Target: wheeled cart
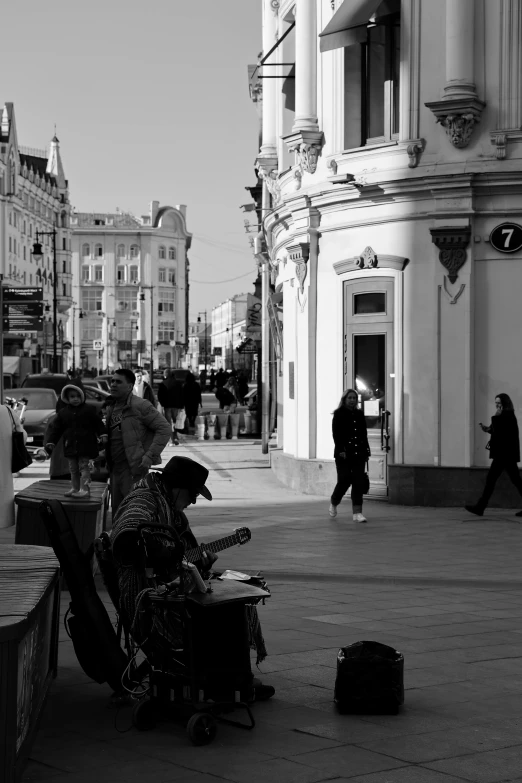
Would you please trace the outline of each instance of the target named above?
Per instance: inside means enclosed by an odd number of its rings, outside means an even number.
[[[143,643],[142,648],[150,664],[149,687],[147,695],[135,704],[132,721],[137,729],[144,730],[153,728],[158,721],[168,719],[183,719],[187,721],[187,732],[194,745],[209,744],[217,733],[217,720],[245,729],[252,729],[256,724],[248,703],[253,701],[254,689],[250,658],[249,613],[252,606],[269,595],[265,590],[239,582],[213,580],[211,593],[193,593],[186,595],[160,595],[150,590],[140,604],[140,611],[153,614],[158,627],[168,628],[168,636],[161,645]],[[236,721],[224,716],[238,708],[245,710],[246,721]]]

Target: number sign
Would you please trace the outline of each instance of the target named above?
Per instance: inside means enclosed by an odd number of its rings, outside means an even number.
[[[493,229],[490,235],[490,242],[493,248],[502,253],[512,253],[522,249],[522,226],[512,223],[503,223]]]

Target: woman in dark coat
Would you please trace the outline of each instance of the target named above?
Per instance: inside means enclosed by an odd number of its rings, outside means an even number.
[[[365,464],[370,455],[366,424],[364,414],[358,407],[358,396],[356,390],[348,389],[343,394],[338,408],[333,413],[332,430],[335,447],[334,454],[337,472],[337,483],[332,495],[329,510],[330,517],[337,517],[337,507],[350,486],[352,486],[351,496],[354,522],[367,522],[362,512]]]
[[[183,388],[183,403],[190,427],[195,427],[195,419],[198,414],[199,408],[202,404],[201,388],[199,384],[192,373],[189,373],[186,378]]]
[[[517,464],[520,460],[520,452],[519,431],[512,401],[507,394],[501,393],[495,397],[496,413],[491,419],[491,425],[478,424],[484,432],[490,433],[489,455],[492,462],[486,479],[486,483],[481,497],[475,505],[465,505],[466,510],[481,517],[494,491],[496,481],[505,470],[522,497],[522,481]],[[522,516],[522,511],[517,513],[517,516]]]

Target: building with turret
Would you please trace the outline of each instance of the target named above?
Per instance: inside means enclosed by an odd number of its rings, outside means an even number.
[[[70,323],[69,338],[74,348],[74,365],[78,367],[108,371],[120,366],[179,367],[186,352],[188,337],[188,256],[192,235],[186,228],[186,205],[160,206],[159,201],[152,201],[148,214],[139,217],[118,210],[113,213],[73,213],[71,220],[73,235],[73,274],[74,320]]]
[[[52,367],[53,339],[53,299],[56,287],[57,321],[57,369],[61,369],[67,358],[67,349],[62,348],[66,337],[66,326],[72,301],[71,242],[69,190],[61,158],[58,137],[54,135],[48,151],[27,148],[19,145],[13,103],[6,103],[0,111],[0,270],[6,287],[39,287],[43,288],[44,310],[43,328],[40,332],[18,333],[5,332],[4,337],[4,356],[33,356],[33,371]],[[31,252],[38,232],[41,232],[42,258],[36,263]],[[52,271],[56,260],[56,280]],[[54,248],[52,232],[56,232]]]

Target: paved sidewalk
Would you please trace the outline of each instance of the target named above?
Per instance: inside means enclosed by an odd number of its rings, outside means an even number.
[[[276,686],[276,696],[268,702],[254,705],[257,727],[251,732],[219,725],[217,739],[209,746],[194,749],[181,726],[166,723],[145,734],[131,728],[130,708],[110,709],[108,687],[90,682],[80,669],[65,631],[61,631],[59,676],[53,686],[40,731],[23,780],[56,783],[168,782],[307,783],[332,780],[354,783],[493,783],[522,781],[522,579],[519,566],[522,535],[520,520],[503,510],[494,510],[479,519],[457,509],[402,508],[375,502],[364,503],[368,525],[353,525],[349,501],[340,505],[337,520],[328,518],[326,499],[296,494],[279,484],[257,442],[200,442],[187,438],[177,451],[204,462],[211,471],[208,483],[215,501],[200,500],[188,513],[198,538],[210,541],[245,525],[253,532],[248,545],[220,553],[219,567],[264,571],[273,594],[260,611],[269,657],[261,666],[263,680]],[[337,649],[358,639],[376,639],[404,652],[406,701],[399,716],[338,715],[332,703]],[[0,531],[0,541],[12,538],[12,531]],[[62,613],[69,603],[63,594]],[[176,452],[169,446],[165,458]]]

